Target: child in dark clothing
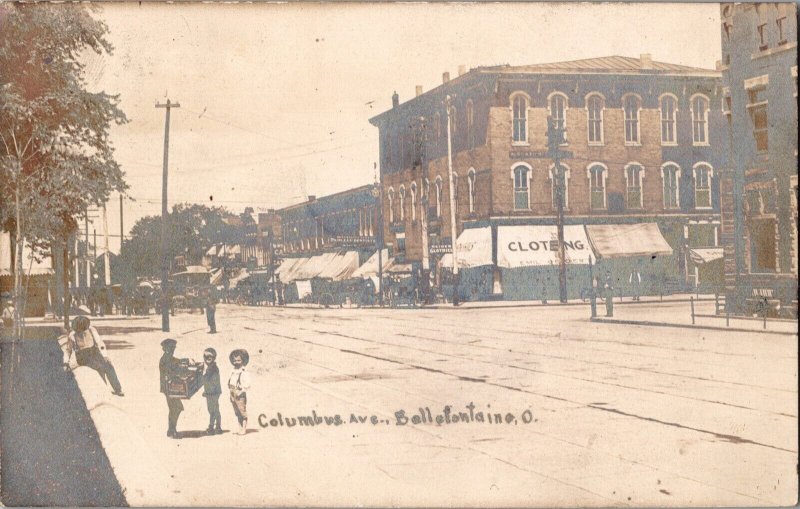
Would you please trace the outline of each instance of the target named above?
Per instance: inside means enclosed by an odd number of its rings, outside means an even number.
[[[221,416],[219,406],[219,400],[221,393],[221,386],[219,370],[215,361],[217,354],[214,348],[207,348],[203,355],[205,364],[203,374],[203,382],[204,390],[203,395],[207,400],[207,407],[210,419],[209,427],[206,431],[208,435],[217,434],[221,434]]]

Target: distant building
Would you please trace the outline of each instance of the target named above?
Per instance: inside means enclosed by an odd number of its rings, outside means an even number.
[[[774,308],[780,300],[785,307],[796,301],[798,268],[797,235],[798,214],[797,141],[797,9],[796,3],[742,3],[721,5],[723,105],[730,127],[730,175],[723,183],[723,231],[721,239],[725,246],[725,269],[727,293],[731,307],[744,312],[756,311],[759,303],[766,301]]]
[[[547,117],[551,117],[567,130],[563,150],[571,153],[560,162],[565,170],[569,297],[579,296],[591,285],[588,274],[589,253],[599,254],[594,274],[612,277],[618,290],[628,291],[631,272],[640,271],[645,292],[721,285],[722,254],[719,246],[719,174],[727,164],[727,124],[723,117],[720,72],[659,62],[644,54],[639,59],[619,56],[535,65],[461,68],[456,78],[444,73],[442,84],[401,104],[395,93],[392,108],[369,120],[380,129],[380,165],[386,242],[394,255],[437,273],[452,260],[447,258],[451,238],[446,96],[451,96],[451,124],[457,229],[469,251],[462,252],[462,298],[551,299],[558,297],[557,247],[554,243],[556,211],[554,162],[547,156]]]

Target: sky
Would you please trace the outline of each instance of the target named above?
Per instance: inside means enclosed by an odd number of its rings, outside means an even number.
[[[414,96],[416,84],[427,91],[439,85],[444,71],[456,77],[459,64],[468,68],[501,64],[521,65],[615,55],[636,57],[649,52],[654,60],[713,69],[720,56],[719,4],[388,4],[157,4],[128,2],[102,5],[95,14],[107,23],[113,55],[87,55],[86,79],[90,89],[120,95],[120,106],[131,122],[112,128],[112,142],[130,188],[124,203],[124,228],[126,236],[137,218],[160,213],[165,111],[154,106],[168,99],[181,105],[171,113],[169,157],[169,203],[189,202],[223,206],[236,213],[251,205],[257,212],[301,202],[309,195],[322,196],[375,181],[379,132],[367,120],[391,107],[391,94],[396,90],[402,103]],[[107,208],[111,251],[119,251],[119,196],[113,196]],[[102,234],[102,213],[89,228]]]

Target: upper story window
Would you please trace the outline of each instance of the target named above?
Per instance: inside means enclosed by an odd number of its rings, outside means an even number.
[[[602,145],[604,141],[603,128],[603,122],[604,100],[602,96],[598,94],[591,94],[587,100],[587,117],[588,143],[591,145]]]
[[[708,165],[704,163],[698,163],[693,167],[694,173],[695,201],[695,208],[711,208],[711,186],[712,168]]]
[[[558,205],[559,197],[561,197],[564,209],[568,208],[569,186],[570,171],[569,167],[562,163],[560,166],[560,172],[556,171],[555,165],[551,165],[549,170],[551,183],[551,196],[553,209],[557,209]],[[559,185],[559,174],[564,179]]]
[[[638,96],[630,94],[623,97],[624,120],[625,134],[625,144],[630,145],[640,145],[640,127],[639,122],[640,100]]]
[[[674,209],[679,207],[679,183],[681,170],[675,163],[665,163],[662,167],[663,197],[664,209]]]
[[[782,45],[787,43],[786,35],[787,21],[787,17],[780,17],[776,19],[776,24],[778,36],[778,44]]]
[[[470,148],[474,147],[474,108],[472,100],[468,100],[466,106],[466,123],[468,142]]]
[[[410,197],[411,217],[412,221],[416,221],[417,217],[416,216],[417,190],[417,186],[415,182],[412,182],[410,189]]]
[[[695,95],[691,100],[692,128],[694,145],[708,145],[708,122],[709,102],[708,98],[702,95]]]
[[[601,210],[606,208],[606,188],[605,183],[607,175],[607,169],[604,164],[596,163],[588,167],[588,175],[590,183],[590,208],[594,210]]]
[[[527,210],[530,208],[529,197],[529,185],[530,169],[527,165],[521,164],[513,168],[514,190],[514,210]]]
[[[390,188],[387,193],[388,206],[389,218],[389,223],[393,223],[395,219],[394,208],[394,203],[395,193],[393,188]]]
[[[661,136],[661,141],[662,145],[677,145],[676,128],[677,98],[669,93],[661,97],[660,102]]]
[[[644,173],[644,169],[639,163],[631,163],[625,166],[626,190],[626,197],[627,207],[630,209],[640,209],[643,207],[642,198],[642,180]]]
[[[519,143],[527,143],[528,139],[527,132],[527,120],[529,103],[527,97],[519,93],[512,97],[512,114],[513,118],[512,123],[512,141]]]
[[[435,181],[435,204],[436,218],[441,217],[442,192],[442,179],[439,175]]]
[[[471,168],[468,173],[467,178],[469,204],[469,213],[474,213],[475,209],[475,192],[476,174],[475,169]]]
[[[441,139],[442,131],[441,120],[441,116],[439,112],[437,112],[434,117],[434,131],[435,141],[438,141],[437,142]]]
[[[453,172],[452,177],[452,186],[451,191],[453,195],[453,198],[454,202],[457,202],[459,195],[458,188],[459,190],[459,177],[457,173]]]
[[[404,185],[400,185],[398,196],[399,198],[399,220],[402,221],[405,219],[405,204],[406,190]]]
[[[745,87],[748,93],[748,100],[747,109],[751,118],[756,149],[757,153],[766,153],[768,150],[768,104],[767,95],[768,76],[764,75],[759,77],[746,80]]]
[[[549,97],[549,112],[551,117],[554,122],[556,128],[564,130],[564,137],[565,143],[567,138],[566,131],[566,113],[568,106],[567,97],[560,93],[556,92]]]
[[[767,29],[767,24],[763,23],[758,25],[757,29],[759,40],[759,50],[765,50],[768,48]]]

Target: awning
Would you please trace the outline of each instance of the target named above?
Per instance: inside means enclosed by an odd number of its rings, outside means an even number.
[[[304,264],[296,270],[293,276],[293,280],[306,280],[318,277],[333,260],[338,255],[335,253],[325,253],[311,257],[308,262]]]
[[[224,273],[225,272],[221,269],[215,269],[211,271],[211,277],[210,284],[215,286],[221,284]]]
[[[413,268],[411,264],[405,263],[398,263],[393,257],[383,269],[384,273],[398,274],[402,274],[411,273]]]
[[[216,245],[212,245],[207,251],[205,254],[207,256],[216,256],[217,254],[217,249],[218,249]]]
[[[597,225],[587,225],[586,229],[593,248],[599,258],[612,258],[642,256],[668,256],[672,254],[673,250],[662,235],[656,223],[640,223],[638,224]]]
[[[281,269],[279,276],[282,282],[287,283],[293,282],[297,278],[296,276],[298,272],[305,264],[309,262],[310,258],[306,257],[302,257],[298,258],[292,258],[293,262],[284,269],[284,266],[282,262]],[[289,259],[283,261],[283,262],[286,263]]]
[[[358,267],[358,253],[354,251],[348,251],[346,252],[338,253],[331,261],[317,276],[321,278],[329,278],[335,281],[347,280]]]
[[[457,238],[458,264],[459,268],[470,268],[488,265],[492,265],[492,248],[491,227],[465,229]],[[452,259],[452,254],[448,253],[441,258],[440,266],[452,268],[453,264]]]
[[[719,247],[713,248],[698,248],[690,249],[690,257],[693,262],[697,264],[703,264],[722,259],[724,255],[723,248]]]
[[[205,267],[201,266],[187,266],[185,271],[173,274],[172,276],[176,276],[190,274],[205,274],[209,272]]]
[[[232,257],[236,255],[241,253],[240,245],[224,245],[218,255],[220,256],[224,255],[228,257]]]
[[[498,231],[497,266],[507,268],[514,268],[530,266],[545,266],[560,265],[557,227],[553,225],[522,225],[520,226],[499,226]],[[564,238],[565,262],[572,265],[588,264],[591,251],[583,225],[565,225],[564,230]]]
[[[373,276],[377,276],[378,272],[379,258],[377,250],[368,260],[354,271],[350,276],[352,278],[367,278]],[[389,261],[388,249],[382,249],[382,258],[384,267],[386,267]]]
[[[237,275],[229,280],[229,287],[233,288],[241,281],[242,281],[250,276],[248,275],[250,275],[246,269],[242,269]]]
[[[312,294],[313,293],[311,283],[311,281],[307,280],[299,280],[295,282],[297,288],[298,294],[298,298],[301,299]]]

